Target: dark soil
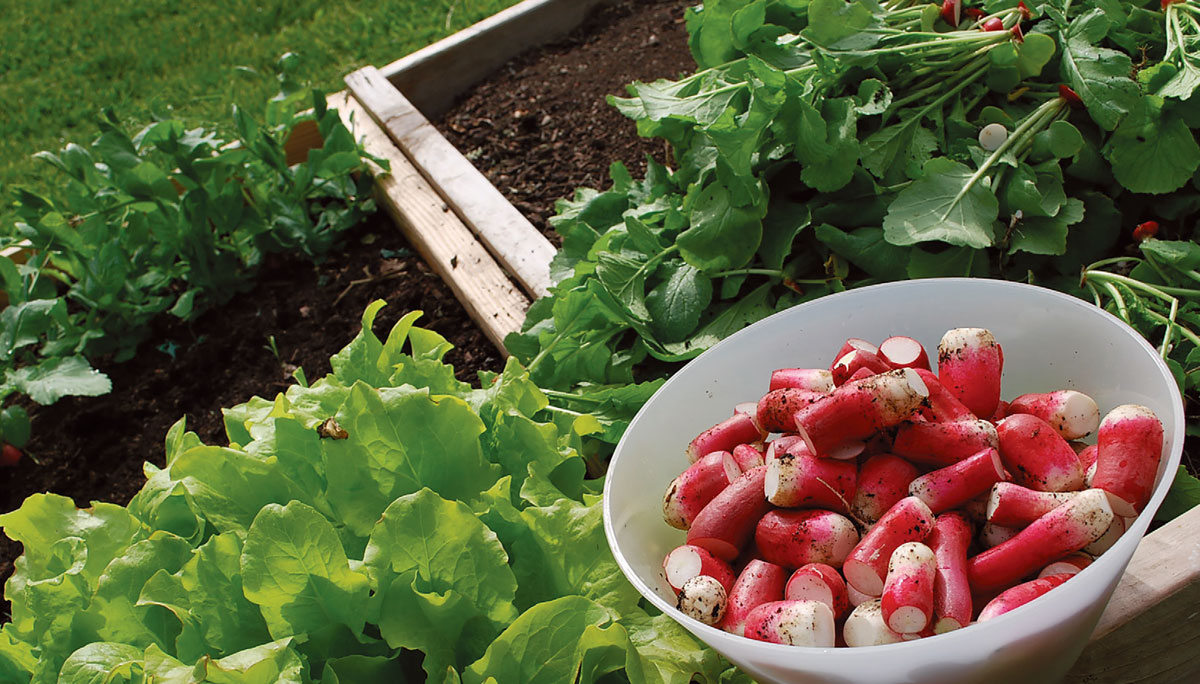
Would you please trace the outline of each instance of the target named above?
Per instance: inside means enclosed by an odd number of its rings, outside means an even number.
[[[267,264],[256,287],[190,325],[164,320],[133,361],[121,364],[96,363],[113,380],[113,392],[105,397],[67,400],[34,409],[34,438],[27,447],[40,463],[28,459],[0,473],[0,513],[14,510],[31,493],[52,492],[72,497],[80,507],[99,500],[125,505],[144,483],[143,461],[163,466],[165,432],[180,418],[208,444],[226,444],[220,409],[285,390],[297,365],[312,380],[329,373],[329,358],[357,334],[363,309],[374,299],[388,300],[375,325],[381,335],[404,313],[418,308],[426,313],[418,324],[437,331],[457,346],[447,357],[461,380],[474,382],[477,370],[501,370],[502,358],[465,313],[451,292],[411,249],[386,216],[382,215],[348,235],[343,248],[319,266],[296,259],[277,257]],[[473,90],[445,119],[443,130],[535,224],[544,230],[555,201],[582,186],[607,187],[607,168],[614,159],[623,160],[637,176],[647,153],[663,159],[661,144],[637,138],[634,125],[605,103],[606,94],[621,94],[627,82],[675,76],[692,68],[682,16],[694,0],[620,0],[596,12],[583,28],[563,41],[513,60],[490,81]],[[0,533],[0,585],[7,579],[22,548]],[[0,603],[0,623],[7,619],[7,603]]]
[[[164,466],[164,438],[171,425],[181,418],[208,444],[226,444],[221,411],[256,396],[272,397],[294,382],[290,374],[299,366],[311,381],[330,373],[329,357],[346,345],[360,330],[362,311],[377,298],[389,302],[376,319],[375,331],[382,337],[403,314],[418,309],[425,313],[417,325],[438,331],[457,347],[446,356],[461,380],[476,383],[477,370],[502,370],[501,355],[470,319],[451,291],[412,249],[386,215],[381,213],[346,237],[344,247],[318,266],[296,258],[276,257],[268,261],[255,288],[189,325],[176,320],[164,321],[133,361],[115,365],[97,364],[113,381],[113,393],[99,398],[71,398],[33,410],[34,436],[27,448],[41,463],[26,459],[1,474],[0,513],[16,509],[28,494],[48,491],[72,497],[81,508],[96,500],[126,504],[143,484],[142,462]],[[0,583],[8,576],[21,547],[0,534]]]
[[[558,236],[547,226],[557,199],[572,196],[577,187],[608,188],[608,168],[615,160],[623,161],[636,178],[642,175],[647,154],[664,163],[664,142],[637,137],[635,124],[606,102],[606,95],[624,96],[627,83],[678,77],[696,69],[687,46],[684,11],[697,0],[622,0],[598,10],[579,30],[559,42],[516,58],[485,82],[474,88],[434,125],[537,227],[557,244]]]

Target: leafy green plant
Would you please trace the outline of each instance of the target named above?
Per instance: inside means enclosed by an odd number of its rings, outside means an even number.
[[[648,613],[617,567],[604,538],[598,481],[585,478],[581,437],[603,428],[592,418],[547,410],[547,399],[515,360],[499,374],[483,374],[479,388],[458,381],[442,359],[451,346],[436,333],[412,326],[420,312],[408,313],[383,340],[371,332],[379,301],[365,311],[361,333],[330,361],[334,372],[310,385],[297,384],[273,399],[258,398],[224,412],[229,446],[205,445],[180,422],[167,435],[165,468],[146,465],[148,481],[126,508],[102,503],[81,511],[66,497],[40,493],[0,519],[5,533],[26,547],[5,592],[13,604],[12,621],[0,628],[0,680],[15,682],[271,681],[282,682],[403,681],[415,667],[405,650],[422,653],[420,663],[429,681],[594,682],[716,682],[729,666],[666,616]]]
[[[71,143],[58,153],[43,152],[37,155],[60,173],[63,183],[52,197],[17,189],[15,211],[18,218],[9,241],[27,249],[28,262],[21,264],[0,256],[0,278],[11,305],[0,315],[0,364],[5,370],[0,399],[19,392],[44,405],[66,395],[92,396],[108,392],[111,384],[86,361],[106,354],[118,363],[133,356],[155,317],[166,313],[189,321],[249,286],[266,253],[292,251],[318,259],[332,247],[338,235],[375,210],[367,156],[321,93],[304,88],[296,79],[297,56],[288,54],[279,60],[279,95],[267,104],[262,124],[236,105],[231,112],[237,139],[227,142],[208,129],[188,127],[179,120],[158,121],[129,136],[111,110],[100,120],[101,134],[87,147]],[[285,138],[300,124],[316,125],[323,143],[299,163],[287,163]]]
[[[638,134],[665,139],[672,154],[668,166],[651,162],[641,180],[614,164],[608,190],[584,188],[560,203],[552,224],[563,237],[550,296],[533,304],[522,331],[505,342],[557,405],[582,407],[593,394],[636,382],[650,387],[674,367],[752,321],[822,294],[881,281],[938,276],[996,277],[1034,282],[1090,298],[1079,277],[1084,266],[1125,253],[1133,227],[1153,218],[1172,241],[1195,240],[1199,159],[1191,70],[1196,62],[1196,4],[1147,2],[991,0],[981,3],[983,15],[951,27],[934,4],[872,0],[713,0],[687,12],[691,49],[699,69],[683,79],[630,84],[628,96],[609,101],[637,123]],[[1162,322],[1150,314],[1129,319],[1151,340],[1162,340]],[[981,143],[981,129],[1000,126],[1008,133],[1000,142]],[[1184,379],[1196,361],[1176,351]],[[612,407],[615,420],[638,403]]]

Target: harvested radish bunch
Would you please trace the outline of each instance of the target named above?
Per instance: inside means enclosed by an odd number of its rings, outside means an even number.
[[[937,348],[935,369],[925,348],[914,338],[896,334],[877,345],[852,337],[837,351],[829,368],[783,368],[772,373],[759,400],[736,405],[731,416],[693,438],[686,450],[688,463],[664,495],[664,521],[687,532],[687,543],[671,550],[663,561],[663,574],[684,614],[734,634],[775,643],[827,647],[842,642],[851,648],[925,638],[995,617],[1037,599],[1084,570],[1120,537],[1150,499],[1164,444],[1163,425],[1150,409],[1132,403],[1115,407],[1102,417],[1096,401],[1075,389],[1054,388],[1002,400],[1003,353],[999,341],[985,328],[947,330]]]

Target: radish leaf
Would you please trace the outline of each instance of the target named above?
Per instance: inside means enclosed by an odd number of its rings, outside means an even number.
[[[979,248],[991,246],[993,239],[993,227],[998,215],[998,202],[992,191],[973,180],[973,172],[965,165],[940,156],[925,163],[923,176],[901,192],[892,203],[883,222],[884,235],[889,242],[896,245],[907,245],[928,241],[940,241],[955,245]]]
[[[650,315],[649,319],[658,339],[663,342],[674,342],[682,339],[694,330],[699,321],[701,313],[707,308],[712,299],[713,291],[711,280],[693,267],[686,264],[665,266],[667,273],[666,278],[646,296],[646,305]]]
[[[1101,9],[1093,9],[1076,18],[1065,33],[1061,67],[1062,76],[1083,102],[1093,120],[1105,130],[1112,131],[1126,115],[1135,109],[1139,94],[1137,84],[1130,76],[1133,70],[1129,55],[1115,50],[1096,46],[1108,30],[1108,23]]]
[[[1103,151],[1111,163],[1114,176],[1125,188],[1138,193],[1160,194],[1173,191],[1185,185],[1200,166],[1200,149],[1191,130],[1179,115],[1165,108],[1162,98],[1148,96],[1141,99],[1138,107],[1117,127]]]

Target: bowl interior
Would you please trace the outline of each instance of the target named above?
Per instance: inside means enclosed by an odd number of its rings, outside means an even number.
[[[812,681],[839,681],[838,670],[871,677],[861,668],[876,662],[879,676],[897,676],[894,660],[910,670],[927,661],[977,663],[1013,642],[1027,642],[1030,634],[1065,632],[1064,622],[1074,620],[1072,641],[1057,648],[1074,660],[1164,495],[1181,456],[1183,437],[1183,403],[1171,375],[1154,350],[1132,329],[1087,302],[1047,289],[1001,281],[974,279],[931,279],[878,285],[824,297],[776,314],[726,339],[684,367],[646,404],[627,430],[613,457],[605,489],[605,524],[614,555],[630,580],[652,602],[744,669],[769,679],[773,672],[814,673]],[[1137,403],[1151,407],[1164,423],[1166,442],[1159,483],[1150,505],[1112,549],[1079,576],[1043,600],[992,621],[930,639],[868,649],[803,649],[824,654],[820,660],[794,658],[797,649],[741,639],[683,617],[673,607],[674,597],[661,575],[661,561],[668,551],[684,541],[685,534],[663,523],[660,499],[671,480],[688,465],[683,451],[693,436],[730,415],[736,403],[756,400],[766,392],[770,371],[784,367],[826,367],[847,337],[858,337],[877,343],[891,335],[909,335],[925,345],[933,362],[942,333],[954,327],[986,327],[994,333],[1004,352],[1003,399],[1024,393],[1070,388],[1094,397],[1103,414],[1118,404]],[[935,682],[939,677],[925,670],[912,676]]]

